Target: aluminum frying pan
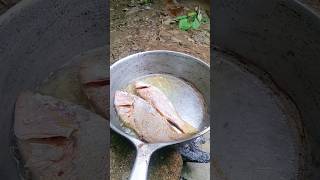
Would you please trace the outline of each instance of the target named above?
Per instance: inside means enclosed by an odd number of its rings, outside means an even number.
[[[130,176],[130,180],[143,180],[147,179],[147,174],[150,158],[153,152],[163,147],[187,141],[203,135],[210,130],[210,122],[208,109],[210,105],[210,69],[209,65],[198,59],[189,55],[177,52],[162,50],[157,50],[138,53],[124,58],[113,64],[110,69],[111,78],[110,97],[110,125],[113,130],[126,138],[134,144],[137,150],[136,159]],[[155,74],[173,77],[189,85],[201,96],[191,96],[187,93],[183,93],[186,91],[184,85],[178,86],[170,89],[169,93],[170,99],[176,108],[180,116],[186,121],[198,129],[198,133],[184,139],[176,141],[172,141],[161,143],[147,143],[128,133],[125,128],[121,126],[121,123],[114,107],[114,99],[115,91],[126,88],[132,81]],[[201,106],[198,102],[202,102]]]

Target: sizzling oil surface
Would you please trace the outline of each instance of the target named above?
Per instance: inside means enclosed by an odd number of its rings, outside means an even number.
[[[176,109],[178,113],[182,119],[190,124],[197,129],[201,128],[200,127],[200,123],[204,117],[206,112],[207,112],[205,108],[204,101],[202,96],[192,85],[185,81],[179,78],[166,74],[152,74],[135,79],[124,88],[124,90],[135,95],[134,84],[137,81],[141,81],[147,83],[156,87],[160,89],[168,98],[172,103]]]

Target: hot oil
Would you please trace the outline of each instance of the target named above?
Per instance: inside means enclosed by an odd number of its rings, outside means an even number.
[[[128,92],[137,95],[135,91],[134,84],[136,81],[140,81],[154,86],[160,89],[163,93],[167,95],[167,96],[170,95],[173,88],[173,84],[178,81],[183,81],[179,79],[169,75],[157,74],[151,74],[153,75],[149,75],[138,78],[131,82],[124,90]]]

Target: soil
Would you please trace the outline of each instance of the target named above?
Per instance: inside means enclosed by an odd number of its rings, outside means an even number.
[[[203,60],[208,63],[210,62],[210,23],[201,25],[200,29],[196,30],[183,31],[179,29],[177,23],[169,23],[177,16],[173,16],[171,13],[180,8],[172,8],[173,4],[167,0],[168,1],[154,1],[150,4],[140,5],[137,1],[127,0],[111,0],[110,5],[110,55],[111,63],[128,55],[143,51],[164,49],[187,53]],[[200,6],[200,10],[204,16],[208,16],[210,7],[205,1],[194,1],[187,0],[179,2],[179,6],[183,6],[183,9],[176,15],[184,15],[191,10],[195,9],[195,7]]]
[[[135,153],[133,145],[125,139],[119,135],[115,133],[111,133],[111,137],[110,160],[110,180],[123,180],[128,179],[134,162],[135,157]],[[180,176],[183,163],[180,154],[176,152],[176,150],[169,148],[165,148],[158,151],[152,156],[151,161],[149,167],[148,179],[153,180],[176,180],[180,179]]]

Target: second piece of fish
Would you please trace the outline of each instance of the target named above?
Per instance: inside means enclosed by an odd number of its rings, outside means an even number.
[[[181,133],[168,123],[157,111],[151,104],[139,97],[129,93],[121,91],[116,91],[114,103],[118,114],[126,126],[134,130],[141,139],[146,141],[150,143],[163,142],[173,141],[181,139],[187,136],[185,134]]]
[[[161,90],[156,87],[146,83],[139,81],[135,83],[135,88],[138,95],[153,105],[162,116],[171,123],[184,133],[189,134],[193,134],[197,132],[197,129],[192,126],[181,118],[178,114],[175,108],[171,102],[168,98]]]

